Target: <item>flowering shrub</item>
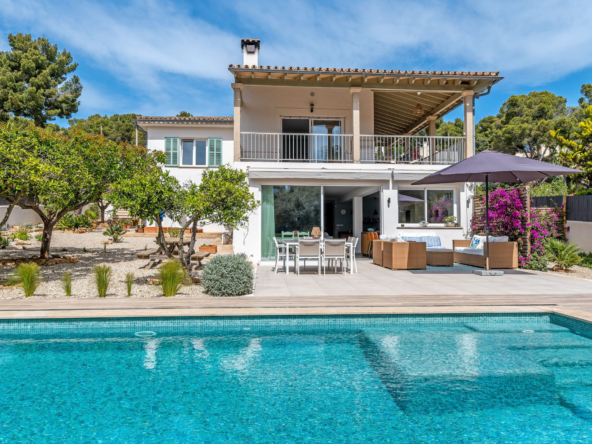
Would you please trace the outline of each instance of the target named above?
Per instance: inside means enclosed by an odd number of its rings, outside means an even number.
[[[547,243],[548,239],[558,239],[562,237],[559,227],[565,215],[564,206],[547,211],[531,211],[530,220],[526,225],[530,228],[531,248],[529,256],[519,258],[520,266],[524,268],[542,270],[546,270],[548,262]]]
[[[489,220],[490,234],[496,236],[508,236],[511,241],[516,241],[521,242],[520,237],[524,232],[525,229],[524,222],[526,218],[526,210],[516,189],[508,190],[497,188],[489,194]],[[484,212],[471,220],[471,229],[473,233],[484,232],[486,216]],[[485,206],[485,196],[480,196],[481,201]]]
[[[530,228],[531,250],[526,257],[519,256],[519,263],[521,268],[547,270],[547,253],[546,248],[547,238],[561,238],[560,226],[564,216],[564,207],[543,211],[532,210],[529,219],[526,209],[520,199],[519,193],[517,189],[506,190],[499,188],[491,192],[489,196],[489,217],[490,235],[497,236],[508,236],[510,241],[522,242],[521,236]],[[483,232],[485,224],[485,212],[471,219],[471,229],[473,233]],[[480,196],[481,202],[485,204],[485,196]]]

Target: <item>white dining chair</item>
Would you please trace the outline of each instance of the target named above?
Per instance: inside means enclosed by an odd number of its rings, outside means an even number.
[[[277,274],[278,264],[279,259],[283,257],[284,269],[286,269],[286,261],[288,260],[287,255],[287,249],[285,245],[283,244],[279,244],[276,237],[272,237],[275,244],[276,252],[276,258],[274,271],[276,275]]]
[[[337,272],[337,266],[336,261],[340,259],[340,262],[343,274],[345,274],[345,270],[344,263],[346,260],[346,239],[326,239],[324,243],[323,262],[323,273],[326,274],[326,268],[324,262],[326,260],[332,261],[334,266],[334,271]]]
[[[357,273],[356,250],[357,244],[359,239],[355,237],[351,237],[349,241],[350,243],[351,241],[351,246],[348,245],[346,249],[348,262],[350,263],[350,270],[353,274],[353,272]]]
[[[316,259],[318,262],[318,274],[320,275],[321,271],[322,255],[320,241],[318,240],[300,240],[297,247],[296,252],[296,270],[297,274],[300,274],[300,270],[299,263],[300,259],[304,259],[304,269],[306,266],[306,259]]]

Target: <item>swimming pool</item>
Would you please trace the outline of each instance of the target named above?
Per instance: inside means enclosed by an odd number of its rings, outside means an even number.
[[[336,442],[375,443],[525,443],[592,442],[592,339],[591,325],[555,314],[521,315],[479,315],[355,316],[122,319],[0,322],[0,442],[63,443],[217,443],[221,442],[270,443]]]

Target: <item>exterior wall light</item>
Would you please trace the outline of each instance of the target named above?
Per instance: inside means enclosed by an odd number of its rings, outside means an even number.
[[[314,103],[311,103],[310,106],[310,112],[313,113],[314,111]]]

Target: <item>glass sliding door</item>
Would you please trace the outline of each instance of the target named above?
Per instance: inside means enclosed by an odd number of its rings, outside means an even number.
[[[262,249],[261,254],[263,260],[270,260],[275,258],[275,245],[272,238],[277,237],[279,243],[284,239],[290,239],[294,237],[294,232],[311,234],[313,227],[321,227],[321,214],[322,202],[320,186],[283,186],[263,185],[262,190]]]
[[[340,137],[332,136],[342,134],[341,127],[341,120],[315,119],[311,121],[311,131],[313,135],[313,150],[312,157],[315,161],[322,162],[337,162],[342,161],[342,146]]]

